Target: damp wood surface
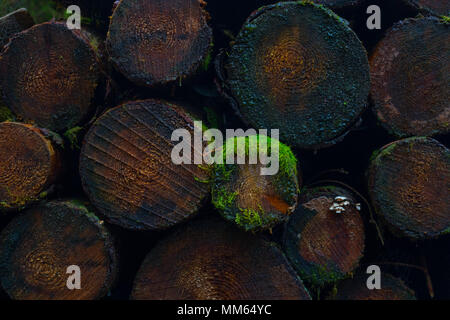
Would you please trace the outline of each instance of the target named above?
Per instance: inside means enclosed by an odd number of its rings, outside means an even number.
[[[402,280],[387,273],[383,273],[381,280],[381,288],[372,290],[368,289],[367,284],[368,275],[362,274],[358,274],[352,279],[345,280],[337,286],[337,294],[331,299],[338,300],[392,300],[390,301],[399,300],[416,300],[414,291],[407,287]]]
[[[0,52],[2,51],[2,47],[7,44],[11,36],[28,28],[34,25],[33,17],[31,17],[26,9],[19,9],[3,17],[0,17]]]
[[[372,159],[368,173],[369,194],[376,211],[383,219],[395,234],[413,239],[422,239],[435,238],[450,232],[450,152],[448,148],[432,138],[418,137],[413,137],[391,143],[375,153]]]
[[[439,16],[449,16],[450,14],[450,0],[403,0],[405,1],[414,7],[422,10],[425,12],[433,14]]]
[[[409,19],[400,22],[388,31],[385,37],[377,46],[370,60],[372,81],[371,96],[374,103],[373,110],[381,124],[390,132],[398,137],[417,136],[429,136],[439,134],[445,134],[450,132],[450,109],[449,105],[450,89],[450,26],[438,18],[430,17],[429,18]]]
[[[111,61],[120,72],[131,81],[143,86],[152,86],[182,79],[193,75],[201,64],[207,57],[212,41],[212,31],[207,23],[208,16],[204,8],[205,3],[200,0],[157,0],[153,1],[141,0],[124,0],[119,3],[113,13],[107,39],[107,46]]]
[[[10,122],[2,122],[0,125],[0,211],[7,211],[19,209],[39,200],[46,195],[48,189],[56,182],[60,175],[63,166],[59,147],[54,144],[46,131],[26,124]]]
[[[100,298],[107,294],[116,276],[117,268],[117,258],[111,237],[98,218],[91,213],[82,205],[74,201],[54,201],[28,210],[16,217],[10,223],[0,234],[0,281],[3,288],[11,298],[21,300],[79,300]],[[67,283],[68,278],[67,267],[77,265],[81,272],[81,290],[69,290]]]
[[[368,61],[366,51],[357,37],[344,21],[328,9],[310,3],[298,2],[283,2],[264,7],[252,14],[245,23],[230,50],[229,56],[224,66],[227,76],[224,86],[229,93],[243,119],[253,127],[270,129],[279,128],[281,141],[295,147],[314,149],[333,144],[356,123],[366,106],[370,86]]]
[[[194,137],[194,121],[182,107],[156,100],[146,100],[127,103],[107,111],[93,125],[87,134],[81,151],[80,172],[84,190],[98,210],[111,222],[130,229],[166,229],[193,216],[200,207],[209,190],[209,170],[194,164],[175,165],[170,158],[175,142],[171,140],[174,129],[185,129]],[[196,151],[192,142],[192,157]]]
[[[212,176],[212,203],[223,217],[244,230],[253,232],[267,230],[287,220],[297,205],[297,197],[299,186],[297,167],[297,160],[289,147],[276,141],[274,143],[279,143],[278,152],[270,149],[273,140],[264,136],[255,135],[248,137],[229,138],[220,151],[223,156],[223,164],[215,164]],[[273,152],[279,159],[279,171],[271,175],[262,175],[262,170],[267,165],[257,164],[250,164],[250,153],[255,152],[259,154],[260,150],[265,150],[267,145],[267,156]],[[232,158],[235,164],[226,164],[228,147],[234,150]],[[238,164],[238,152],[245,155],[245,164]]]
[[[164,239],[155,247],[151,251],[145,259],[135,279],[131,298],[138,300],[157,299],[184,300],[216,300],[269,300],[274,299],[309,300],[310,296],[304,286],[279,249],[273,244],[264,241],[251,234],[240,231],[232,225],[214,217],[204,217],[181,229]]]
[[[286,226],[284,237],[284,249],[293,266],[298,272],[301,278],[316,288],[320,288],[328,284],[334,284],[343,279],[350,276],[358,266],[364,252],[365,233],[363,220],[357,208],[358,203],[351,192],[340,187],[332,186],[324,186],[303,190],[300,195],[299,204]]]
[[[9,43],[0,56],[0,83],[3,93],[5,105],[10,108],[17,117],[25,121],[35,123],[40,126],[58,132],[73,128],[86,118],[92,111],[91,102],[98,84],[99,72],[97,58],[92,47],[78,31],[72,31],[68,29],[65,23],[49,22],[34,26],[16,35]]]
[[[329,7],[333,9],[340,9],[349,7],[353,7],[357,5],[360,5],[365,0],[313,0],[312,2],[323,5]]]

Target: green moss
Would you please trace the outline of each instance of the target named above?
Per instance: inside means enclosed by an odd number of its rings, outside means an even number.
[[[236,215],[235,222],[240,226],[245,228],[249,225],[254,226],[262,226],[262,220],[260,215],[258,211],[251,209],[240,209],[240,212]]]
[[[71,149],[74,150],[79,150],[80,148],[78,138],[79,133],[84,129],[81,127],[74,127],[74,128],[67,130],[64,134],[64,135],[68,140],[70,144]]]
[[[12,112],[5,106],[1,104],[1,99],[0,102],[0,122],[7,121],[14,121],[14,116]]]
[[[55,2],[57,1],[49,0],[2,0],[0,3],[0,16],[3,16],[11,12],[21,8],[27,8],[30,14],[33,18],[36,23],[40,23],[48,21],[54,18],[57,20],[65,18],[66,12],[65,14],[66,9]]]
[[[441,16],[441,22],[445,24],[449,24],[450,22],[450,17],[448,16]]]

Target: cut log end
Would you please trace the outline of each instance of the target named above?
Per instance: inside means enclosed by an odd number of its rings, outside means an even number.
[[[0,236],[0,279],[2,286],[11,298],[21,300],[61,300],[94,299],[103,297],[109,290],[115,278],[117,267],[115,252],[109,234],[98,219],[85,208],[74,202],[67,201],[63,202],[50,202],[43,206],[36,207],[15,218],[2,232]],[[67,273],[69,266],[79,266],[81,290],[71,290],[67,287],[68,279],[72,273]]]
[[[449,61],[450,41],[450,29],[448,24],[442,23],[439,19],[431,17],[419,19],[407,19],[395,25],[378,45],[371,59],[371,70],[372,82],[371,95],[374,102],[374,112],[383,126],[398,137],[417,136],[428,136],[450,132],[450,114],[448,106],[448,98],[450,94],[450,65]]]
[[[182,108],[165,102],[153,100],[146,100],[127,103],[110,110],[98,119],[87,134],[81,152],[80,173],[84,189],[93,203],[107,218],[111,222],[130,229],[165,229],[189,218],[195,214],[209,191],[209,173],[207,169],[193,164],[175,165],[171,157],[175,143],[171,139],[175,129],[184,129],[194,136],[194,121]],[[192,143],[192,155],[196,152]]]
[[[438,16],[450,16],[450,0],[406,0],[410,3],[415,7],[426,11]]]
[[[11,13],[3,17],[0,17],[0,53],[3,47],[7,44],[9,40],[13,35],[31,27],[34,25],[33,19],[30,15],[26,9],[22,8]]]
[[[85,119],[91,111],[91,100],[93,99],[99,76],[99,70],[96,55],[91,46],[75,31],[69,30],[65,23],[50,22],[35,26],[16,35],[8,44],[0,57],[0,85],[3,91],[5,104],[21,119],[35,123],[40,126],[55,131],[60,131],[72,128]]]
[[[369,171],[369,192],[376,211],[395,232],[413,239],[434,238],[446,233],[450,232],[450,197],[449,193],[450,177],[450,151],[436,140],[429,138],[419,138],[415,137],[398,141],[387,145],[374,155]]]
[[[163,240],[149,253],[139,271],[134,283],[132,298],[139,300],[154,299],[186,300],[195,299],[209,299],[232,300],[250,299],[254,300],[287,299],[309,300],[310,296],[300,280],[299,280],[279,249],[274,245],[266,242],[250,234],[240,231],[233,226],[214,217],[209,217],[192,224]]]
[[[300,196],[300,204],[290,219],[284,235],[284,245],[287,256],[302,279],[318,289],[327,284],[332,284],[350,275],[358,266],[359,262],[363,255],[365,238],[364,231],[364,224],[354,197],[349,191],[333,186],[325,186],[312,189],[306,189]]]
[[[247,231],[257,231],[266,230],[286,221],[296,206],[299,186],[297,175],[297,161],[290,148],[279,142],[278,153],[271,154],[271,142],[278,143],[278,141],[264,136],[245,137],[231,138],[227,140],[222,150],[224,164],[216,164],[214,170],[214,179],[212,189],[212,202],[223,217],[230,221],[234,222],[241,228]],[[268,154],[279,158],[279,170],[272,175],[263,175],[261,170],[267,166],[259,164],[250,164],[249,155],[254,152],[259,155],[262,141],[269,149]],[[237,162],[236,151],[245,148],[246,164],[226,164],[226,151],[230,144],[235,146],[235,151],[233,159]],[[270,164],[274,166],[274,160]]]
[[[367,286],[367,279],[370,275],[359,275],[352,279],[345,280],[338,286],[336,295],[332,298],[335,300],[416,300],[414,291],[406,286],[401,279],[394,277],[389,274],[383,273],[381,276],[381,289],[370,290]]]
[[[192,75],[207,56],[212,42],[212,32],[207,23],[207,14],[203,7],[203,1],[195,0],[159,0],[155,1],[137,0],[124,0],[119,3],[113,14],[107,38],[107,47],[112,61],[118,70],[124,74],[130,80],[140,85],[151,86],[158,84],[162,84]]]
[[[311,3],[295,2],[284,2],[261,8],[247,20],[233,45],[228,59],[224,67],[227,75],[226,86],[239,107],[239,111],[244,120],[256,128],[280,128],[280,140],[294,146],[304,148],[317,148],[332,144],[356,122],[365,108],[370,87],[369,70],[366,51],[357,37],[344,21],[329,10]]]
[[[0,124],[0,210],[11,210],[23,207],[39,199],[46,191],[57,179],[59,175],[61,167],[58,151],[40,129],[25,124],[9,122],[4,122]]]

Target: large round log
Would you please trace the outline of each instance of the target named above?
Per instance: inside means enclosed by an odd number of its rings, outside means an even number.
[[[31,17],[26,9],[22,8],[11,13],[3,17],[0,17],[0,52],[2,51],[2,47],[7,44],[10,38],[15,34],[20,32],[33,26],[34,24],[33,18]]]
[[[442,144],[432,138],[414,137],[394,142],[384,147],[373,156],[369,170],[369,193],[376,211],[391,228],[395,234],[415,239],[434,238],[450,232],[450,151]]]
[[[0,279],[2,287],[12,299],[27,300],[79,300],[100,298],[107,294],[116,277],[117,267],[116,254],[109,234],[100,220],[91,213],[82,205],[73,201],[54,201],[42,206],[35,207],[16,217],[2,232],[0,236]],[[73,272],[70,266],[78,266],[80,273],[80,289],[69,288],[68,283],[75,285],[69,278]]]
[[[450,27],[435,17],[417,19],[407,19],[397,24],[387,32],[386,36],[377,46],[370,60],[372,82],[371,95],[374,102],[374,111],[382,125],[393,134],[399,137],[415,136],[428,136],[438,134],[444,134],[450,132],[450,112],[448,102],[450,94]]]
[[[245,23],[232,47],[224,67],[227,75],[224,88],[234,100],[245,122],[256,128],[280,129],[280,140],[293,146],[304,148],[318,148],[332,144],[348,132],[349,128],[357,122],[366,106],[370,86],[368,61],[366,51],[355,34],[344,21],[327,8],[307,2],[282,2],[277,4],[263,7],[251,15]]]
[[[359,206],[353,194],[345,189],[333,186],[324,186],[302,191],[299,200],[300,204],[289,220],[284,234],[284,246],[287,256],[302,279],[318,289],[327,284],[333,284],[349,276],[358,266],[363,255],[365,238],[363,221],[359,211]]]
[[[175,129],[186,129],[194,137],[194,121],[183,108],[165,102],[153,100],[147,100],[126,103],[106,112],[95,122],[87,134],[81,152],[80,173],[84,189],[92,202],[109,221],[126,228],[135,229],[165,229],[191,217],[196,213],[209,190],[207,169],[194,164],[183,164],[177,165],[172,161],[171,156],[175,143],[171,138]],[[192,156],[197,152],[192,142]]]
[[[359,274],[354,278],[343,281],[337,288],[337,292],[333,299],[336,300],[416,300],[414,291],[407,287],[402,280],[386,273],[382,273],[381,278],[381,289],[376,289],[370,290],[367,286],[367,280],[370,275]]]
[[[297,160],[289,147],[276,140],[263,136],[256,136],[229,138],[220,151],[223,158],[223,164],[215,164],[214,168],[212,188],[212,203],[224,218],[237,224],[240,228],[251,232],[266,230],[286,221],[297,205],[297,197],[299,186],[297,175]],[[250,154],[261,154],[261,152],[277,159],[271,162],[272,167],[277,160],[279,164],[278,170],[269,175],[263,175],[261,170],[268,165],[261,163],[261,158],[251,165]],[[227,164],[227,148],[234,150],[233,155],[234,164]],[[238,150],[242,150],[246,158],[245,164],[238,164]],[[272,143],[278,144],[278,151],[272,149]]]
[[[130,80],[140,85],[151,86],[177,80],[181,81],[194,73],[208,54],[212,40],[212,32],[207,23],[207,17],[203,0],[122,0],[115,9],[112,17],[107,39],[107,47],[111,60],[118,70]]]
[[[273,244],[264,241],[250,234],[240,231],[233,226],[214,217],[210,217],[193,223],[180,230],[158,243],[146,257],[135,279],[132,294],[132,299],[143,300],[155,300],[159,299],[180,300],[205,299],[234,300],[253,300],[292,299],[309,300],[310,296],[300,280],[292,269],[279,249]]]
[[[60,176],[62,166],[59,148],[50,137],[51,133],[47,131],[26,124],[9,122],[0,123],[0,210],[12,210],[21,208],[46,196],[47,192]]]
[[[94,50],[80,32],[69,30],[65,23],[50,22],[37,25],[18,34],[11,40],[0,57],[0,85],[3,91],[5,104],[18,116],[24,120],[33,122],[42,127],[55,131],[60,131],[72,128],[85,119],[92,111],[91,104],[99,78],[99,70],[96,55]]]

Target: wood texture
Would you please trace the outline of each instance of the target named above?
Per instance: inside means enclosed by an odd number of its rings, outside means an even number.
[[[45,196],[47,190],[56,182],[60,175],[62,167],[60,153],[57,147],[49,137],[50,133],[44,130],[25,124],[9,122],[4,122],[0,124],[0,210],[12,210],[24,207],[36,201]]]
[[[33,122],[42,127],[55,131],[61,131],[72,128],[85,119],[92,111],[91,104],[99,78],[99,68],[94,50],[79,32],[69,30],[65,23],[50,22],[37,25],[16,35],[5,49],[0,57],[0,85],[3,91],[5,104],[18,116],[24,120]]]
[[[33,18],[31,17],[26,9],[19,9],[3,17],[0,17],[0,53],[3,47],[7,44],[9,40],[13,35],[33,26],[34,24]]]
[[[435,15],[442,16],[449,16],[450,14],[450,0],[406,0],[407,2],[416,8],[426,11]]]
[[[118,70],[130,80],[140,85],[151,86],[185,78],[193,74],[207,56],[212,40],[212,32],[207,23],[207,14],[203,8],[204,2],[200,0],[157,0],[153,1],[141,0],[121,0],[114,12],[111,21],[107,39],[107,47],[111,60]]]
[[[297,161],[290,148],[280,143],[278,152],[279,170],[273,175],[261,175],[262,166],[260,159],[257,164],[250,164],[249,153],[255,150],[259,153],[264,138],[264,145],[269,148],[267,154],[272,154],[270,148],[272,140],[264,136],[255,136],[251,137],[229,138],[221,151],[225,164],[216,164],[214,168],[212,188],[212,202],[221,215],[244,230],[252,232],[266,230],[286,221],[297,205],[297,195],[299,188],[299,184],[297,176]],[[245,164],[226,164],[226,151],[229,144],[234,145],[234,151],[241,149],[240,145],[245,146],[245,153],[247,157]],[[237,162],[235,151],[235,163]]]
[[[114,248],[109,234],[100,220],[87,210],[83,205],[69,201],[55,201],[42,206],[32,208],[15,218],[2,232],[0,236],[0,280],[3,288],[13,299],[26,300],[76,300],[101,298],[109,291],[116,275],[117,269],[117,263]],[[69,276],[66,272],[70,265],[79,265],[81,272],[81,290],[69,290],[66,285]]]
[[[194,135],[194,120],[180,107],[162,101],[147,100],[126,103],[108,111],[97,120],[87,134],[81,151],[80,174],[84,189],[92,202],[107,218],[111,222],[130,229],[165,229],[193,216],[209,191],[208,179],[209,172],[194,164],[176,165],[171,161],[171,153],[175,143],[171,139],[174,129],[185,129]],[[194,144],[192,144],[192,155],[194,155]]]
[[[434,238],[450,232],[450,151],[436,140],[429,138],[415,137],[394,142],[384,147],[373,156],[369,170],[369,193],[373,204],[377,212],[393,230],[395,234],[415,239]]]
[[[358,266],[363,255],[365,238],[364,225],[361,215],[357,208],[357,202],[354,197],[349,191],[333,186],[324,186],[302,191],[299,200],[300,204],[289,220],[284,234],[284,247],[288,258],[303,280],[318,288],[328,284],[332,284],[349,276]],[[344,211],[331,210],[334,204],[343,207]],[[336,201],[337,197],[346,197],[344,201]],[[349,203],[344,205],[345,201]]]
[[[368,290],[366,283],[369,275],[359,275],[352,279],[345,280],[338,286],[336,295],[333,300],[416,300],[414,292],[404,284],[402,280],[384,272],[381,277],[381,290]]]
[[[313,0],[314,3],[320,4],[329,7],[333,9],[339,9],[348,7],[352,7],[360,4],[365,0]]]
[[[280,128],[280,140],[293,146],[304,148],[318,148],[332,144],[349,130],[358,120],[366,105],[370,86],[369,77],[369,69],[366,52],[358,38],[342,19],[326,8],[308,2],[283,2],[264,7],[252,14],[245,23],[232,47],[224,67],[228,76],[224,86],[234,99],[245,122],[256,128]]]
[[[428,136],[438,134],[444,134],[450,132],[450,111],[448,102],[450,95],[450,32],[449,25],[442,22],[436,18],[424,18],[420,19],[407,19],[397,24],[387,32],[386,36],[377,46],[370,62],[372,83],[371,94],[374,104],[374,112],[383,126],[393,134],[399,137],[416,136]]]
[[[168,299],[181,300],[204,299],[243,300],[289,299],[310,300],[309,294],[288,263],[281,252],[277,247],[254,236],[240,231],[233,226],[214,217],[209,217],[191,224],[169,236],[154,247],[143,263],[134,282],[132,298],[139,300]]]

